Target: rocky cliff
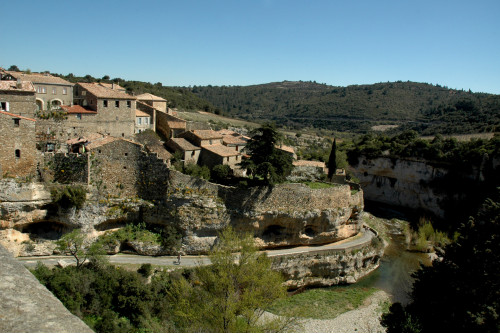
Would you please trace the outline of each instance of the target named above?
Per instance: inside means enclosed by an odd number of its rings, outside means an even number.
[[[81,228],[91,236],[96,236],[110,230],[122,227],[131,222],[141,222],[160,227],[170,225],[182,233],[182,249],[189,254],[206,253],[213,244],[219,231],[229,224],[237,230],[253,234],[258,245],[263,249],[288,246],[320,244],[338,241],[357,234],[361,227],[359,214],[363,209],[363,192],[352,192],[348,185],[337,185],[323,189],[312,189],[302,184],[285,184],[269,187],[243,189],[218,185],[172,171],[169,180],[168,190],[163,199],[150,202],[137,199],[124,199],[88,200],[80,211],[74,208],[64,209],[52,206],[48,191],[40,184],[17,184],[13,181],[1,181],[0,187],[5,190],[0,204],[1,216],[0,241],[16,255],[50,255],[54,250],[54,241],[64,233],[75,228]]]

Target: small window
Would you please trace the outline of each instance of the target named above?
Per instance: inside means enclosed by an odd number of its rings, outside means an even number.
[[[108,107],[108,100],[103,100],[103,107]]]
[[[115,107],[119,108],[119,102],[117,99],[115,102]]]
[[[37,93],[44,94],[46,93],[46,87],[42,86],[38,86],[37,89]]]
[[[124,165],[123,169],[127,169],[126,165],[125,167]]]
[[[195,151],[192,151],[191,156],[192,157],[196,156],[195,155]]]
[[[127,107],[130,108],[131,108],[131,101],[127,100]]]
[[[128,156],[128,153],[123,154],[126,156]]]
[[[0,110],[5,111],[9,111],[9,103],[7,102],[0,102]]]
[[[138,117],[137,120],[138,125],[141,125],[142,123],[142,118],[140,117]]]
[[[82,114],[76,114],[76,118],[79,120],[83,119],[82,118]]]
[[[67,95],[67,88],[65,87],[62,88],[62,93],[63,95]]]
[[[98,153],[101,153],[101,150],[98,150]]]
[[[15,152],[15,156],[16,158],[20,158],[21,157],[21,153],[19,149],[16,149]]]
[[[55,95],[57,94],[57,89],[58,88],[54,87],[52,89],[52,94]]]
[[[148,125],[149,124],[149,120],[146,116],[146,118],[144,118],[144,124]]]
[[[124,137],[124,133],[122,133],[122,137]]]
[[[18,118],[13,119],[14,121],[14,127],[19,127],[20,123],[20,119]]]

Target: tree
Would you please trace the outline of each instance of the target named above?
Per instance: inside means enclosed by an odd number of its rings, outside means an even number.
[[[15,65],[11,65],[8,69],[8,71],[13,71],[20,72],[20,69]]]
[[[71,232],[66,234],[60,239],[56,242],[57,246],[57,249],[63,253],[69,253],[75,258],[76,262],[76,267],[79,268],[88,260],[95,262],[101,262],[104,260],[104,256],[105,252],[103,248],[101,243],[92,243],[88,240],[84,234],[81,229],[76,229]]]
[[[336,173],[337,165],[336,159],[337,151],[336,142],[336,138],[334,138],[331,151],[328,162],[328,177],[330,180],[335,173]]]
[[[276,322],[267,322],[260,319],[265,309],[275,300],[285,296],[286,292],[281,275],[277,272],[271,270],[271,262],[265,253],[257,253],[252,236],[240,237],[230,228],[226,228],[220,235],[209,256],[212,264],[208,266],[197,266],[190,280],[182,278],[174,282],[170,291],[170,298],[174,307],[173,311],[174,321],[181,331],[236,332],[252,332],[266,330],[277,331],[280,324]]]
[[[387,327],[389,332],[413,331],[434,332],[500,332],[500,326],[500,252],[500,244],[497,240],[500,236],[500,199],[497,193],[496,200],[487,199],[480,209],[475,217],[471,217],[467,223],[463,224],[459,230],[460,234],[456,242],[445,247],[442,260],[434,260],[431,266],[422,268],[414,274],[415,280],[412,293],[413,301],[406,307],[396,304],[391,306],[389,313],[383,315],[382,324]]]
[[[290,174],[293,167],[292,162],[293,158],[289,155],[276,147],[282,141],[282,135],[277,131],[276,126],[272,123],[266,123],[261,127],[251,131],[252,140],[247,144],[246,148],[250,155],[250,158],[241,162],[240,165],[242,168],[246,168],[249,173],[262,178],[265,184],[272,184],[283,181]]]

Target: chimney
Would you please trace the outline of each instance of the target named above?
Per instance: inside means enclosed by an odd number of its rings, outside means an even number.
[[[114,90],[115,88],[115,84],[113,81],[112,84],[111,88]]]
[[[22,82],[20,78],[17,79],[16,87],[19,89],[23,88],[22,87]]]

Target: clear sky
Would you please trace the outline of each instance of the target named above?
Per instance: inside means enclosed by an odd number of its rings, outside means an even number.
[[[66,74],[118,77],[168,85],[247,85],[286,80],[314,81],[339,86],[402,80],[432,83],[459,89],[500,94],[500,0],[483,1],[399,0],[334,1],[312,0],[158,0],[41,1],[1,0],[0,41],[0,66],[6,68],[13,65],[34,71],[48,71]]]

